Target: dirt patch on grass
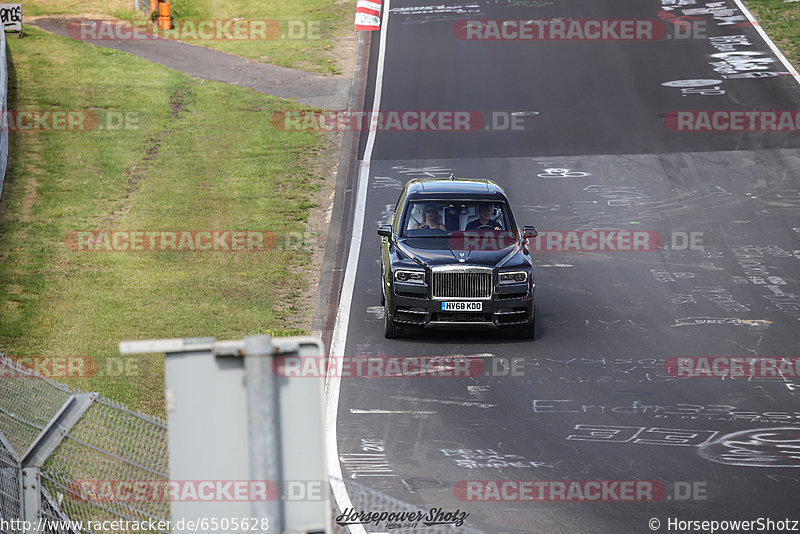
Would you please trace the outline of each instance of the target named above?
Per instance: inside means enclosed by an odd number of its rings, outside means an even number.
[[[340,36],[335,41],[331,53],[332,57],[336,62],[342,77],[350,77],[353,75],[356,53],[358,38],[358,33],[351,29]]]
[[[171,132],[167,130],[162,130],[155,136],[148,140],[144,150],[144,154],[141,160],[130,168],[125,170],[125,175],[129,186],[121,202],[121,206],[113,211],[109,216],[105,218],[103,222],[115,221],[130,212],[130,200],[138,188],[141,181],[147,176],[148,172],[153,165],[158,155],[159,150],[164,140]],[[170,114],[170,119],[179,121],[186,108],[189,90],[188,86],[181,86],[169,98]]]

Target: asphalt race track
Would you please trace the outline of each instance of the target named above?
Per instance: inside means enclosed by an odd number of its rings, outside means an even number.
[[[482,361],[481,377],[343,378],[335,384],[336,451],[347,494],[337,491],[337,505],[367,511],[439,508],[469,512],[461,531],[567,533],[667,531],[670,520],[800,520],[797,504],[800,470],[800,366],[749,376],[680,377],[671,364],[680,358],[798,357],[800,322],[800,133],[783,131],[678,131],[678,124],[700,127],[703,112],[800,110],[800,82],[732,1],[616,0],[479,0],[448,3],[384,0],[383,30],[372,35],[366,106],[386,111],[458,111],[469,114],[471,131],[380,131],[360,136],[361,173],[354,220],[356,250],[350,250],[332,354],[338,357],[462,356]],[[641,232],[661,242],[644,250],[563,250],[566,241],[546,243],[535,253],[537,330],[534,341],[520,341],[497,332],[425,330],[396,341],[383,338],[377,227],[391,214],[403,183],[414,177],[447,177],[452,171],[460,178],[492,178],[508,192],[517,221],[560,236],[593,229]],[[663,20],[681,16],[703,30],[683,39],[669,21],[661,38],[642,40],[465,40],[457,28],[462,20]],[[575,483],[588,496],[589,481],[633,481],[655,490],[650,499],[574,497],[520,498],[519,484],[505,485],[506,493],[492,499],[485,481],[535,481]],[[382,532],[386,525],[352,526],[354,532]]]

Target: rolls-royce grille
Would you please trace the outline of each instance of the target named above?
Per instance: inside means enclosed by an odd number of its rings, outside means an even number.
[[[491,272],[433,272],[433,298],[487,298],[491,297],[491,286],[492,276]]]

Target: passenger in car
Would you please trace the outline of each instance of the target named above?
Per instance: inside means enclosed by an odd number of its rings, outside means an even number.
[[[492,211],[492,207],[490,203],[481,203],[478,207],[478,212],[479,218],[467,223],[465,230],[475,230],[483,227],[487,227],[495,230],[503,230],[497,221],[491,219]]]
[[[437,229],[446,231],[446,227],[441,223],[439,209],[436,204],[426,204],[424,208],[422,222],[418,223],[414,226],[414,229]]]

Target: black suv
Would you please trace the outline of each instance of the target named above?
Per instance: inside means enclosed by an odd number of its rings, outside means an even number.
[[[381,236],[382,303],[385,307],[385,337],[398,338],[407,327],[467,327],[514,328],[519,337],[532,339],[535,333],[534,274],[526,239],[538,236],[534,226],[525,226],[519,232],[504,191],[490,180],[451,179],[412,180],[404,187],[389,223],[379,226],[377,235]]]

